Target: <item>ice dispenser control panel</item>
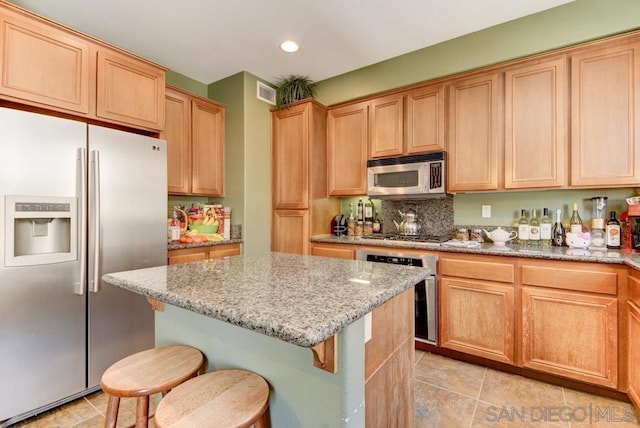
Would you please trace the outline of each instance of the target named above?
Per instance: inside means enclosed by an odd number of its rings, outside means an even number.
[[[5,196],[5,266],[27,266],[72,261],[77,259],[77,198],[64,197]]]

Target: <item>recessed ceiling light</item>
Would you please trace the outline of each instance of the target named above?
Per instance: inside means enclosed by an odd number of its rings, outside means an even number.
[[[283,51],[291,53],[296,52],[298,51],[299,47],[297,43],[291,40],[287,40],[283,42],[282,42],[280,46],[280,47]]]

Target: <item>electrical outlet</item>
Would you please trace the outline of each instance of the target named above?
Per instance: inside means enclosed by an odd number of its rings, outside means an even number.
[[[482,205],[482,218],[490,218],[491,216],[491,205]]]

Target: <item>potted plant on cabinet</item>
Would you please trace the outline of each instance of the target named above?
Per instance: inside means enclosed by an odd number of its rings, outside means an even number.
[[[315,94],[314,83],[308,76],[294,75],[288,75],[290,76],[282,77],[276,84],[276,104],[278,108],[290,106],[294,102],[308,98],[313,98]]]

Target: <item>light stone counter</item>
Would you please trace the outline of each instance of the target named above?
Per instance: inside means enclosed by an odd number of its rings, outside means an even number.
[[[493,255],[542,259],[621,264],[625,264],[640,269],[640,254],[634,251],[626,250],[606,250],[582,249],[563,247],[537,248],[524,248],[516,244],[509,244],[505,246],[496,246],[491,243],[484,243],[474,248],[469,248],[450,246],[446,244],[417,243],[389,240],[367,239],[351,237],[338,237],[331,235],[313,236],[311,242],[318,243],[345,244],[363,246],[373,246],[392,249],[406,249],[488,255]]]
[[[276,253],[259,255],[243,255],[197,262],[108,274],[102,278],[105,282],[187,310],[270,336],[303,347],[312,347],[322,342],[382,304],[426,278],[427,272],[423,269],[395,265]]]

